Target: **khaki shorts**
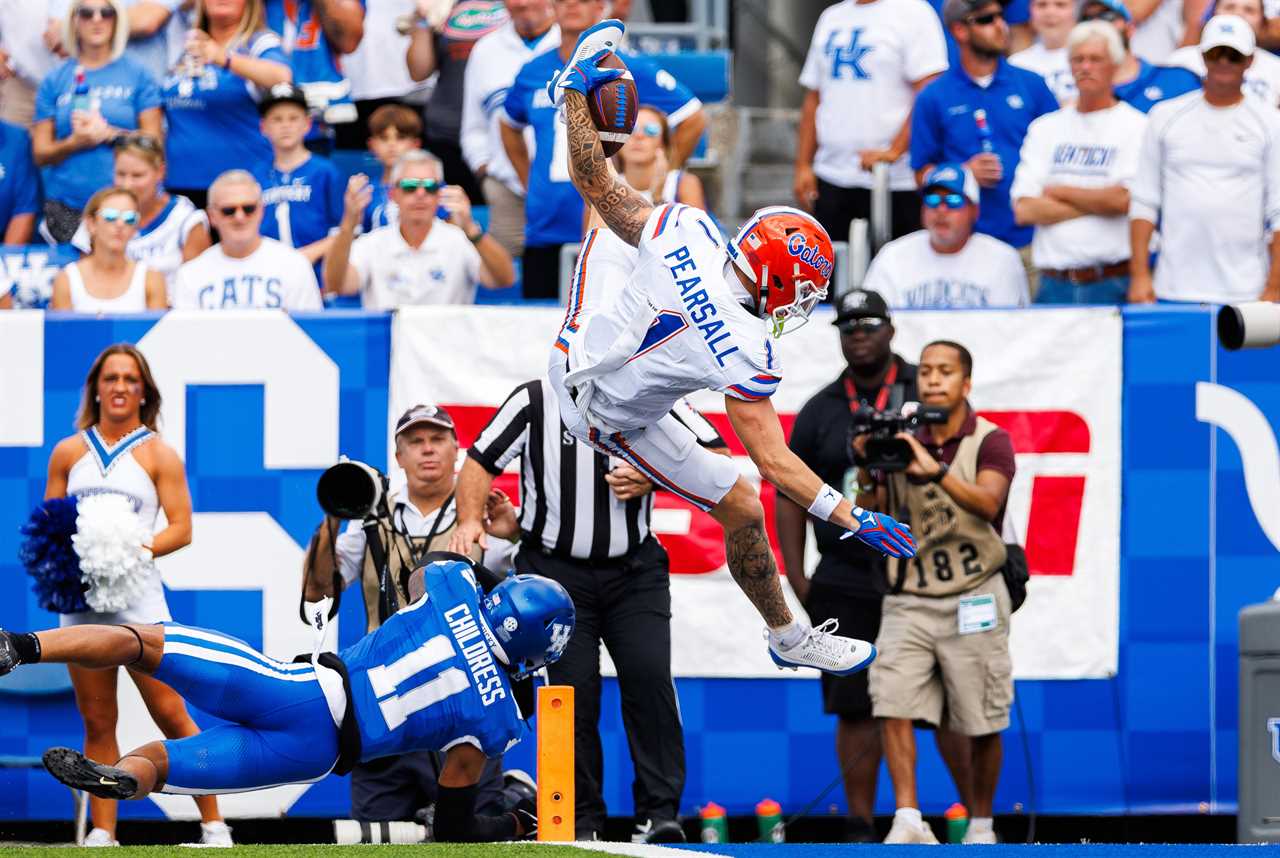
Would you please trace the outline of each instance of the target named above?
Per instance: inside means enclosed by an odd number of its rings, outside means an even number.
[[[986,735],[1006,729],[1013,697],[1012,673],[1008,639],[1010,600],[1003,577],[998,571],[977,588],[954,596],[934,598],[903,594],[885,596],[880,630],[875,642],[879,655],[870,668],[869,682],[874,717],[920,720],[970,736]],[[998,625],[994,630],[963,635],[958,634],[958,608],[961,597],[989,593],[996,596]]]
[[[489,210],[489,232],[502,247],[516,259],[523,255],[524,247],[525,215],[525,199],[513,192],[504,184],[496,179],[486,176],[482,181],[482,187]]]

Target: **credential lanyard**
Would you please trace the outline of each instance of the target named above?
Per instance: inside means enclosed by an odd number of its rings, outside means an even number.
[[[884,411],[890,400],[892,388],[896,381],[898,373],[898,365],[895,359],[886,374],[880,390],[875,398],[874,407],[876,411]],[[851,413],[856,413],[861,403],[856,388],[849,374],[845,374],[843,381]]]

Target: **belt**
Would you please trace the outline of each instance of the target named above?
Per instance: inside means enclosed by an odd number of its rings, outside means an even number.
[[[1040,269],[1039,273],[1043,277],[1047,277],[1066,280],[1071,283],[1080,285],[1093,283],[1107,278],[1129,274],[1129,259],[1111,264],[1088,266],[1071,269]]]

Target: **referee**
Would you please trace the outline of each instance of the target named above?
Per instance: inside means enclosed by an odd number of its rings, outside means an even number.
[[[463,553],[483,537],[482,516],[492,480],[520,456],[520,546],[515,561],[516,572],[539,574],[560,582],[570,593],[576,609],[576,629],[561,659],[548,668],[551,682],[576,689],[575,722],[576,839],[601,840],[607,812],[602,793],[603,757],[598,728],[601,686],[599,648],[603,640],[618,671],[623,722],[634,765],[635,825],[633,843],[681,842],[685,838],[676,817],[685,780],[683,731],[671,673],[669,557],[651,531],[652,485],[640,472],[578,441],[562,423],[555,394],[545,381],[536,380],[517,386],[470,447],[457,484],[458,526],[449,548]],[[672,412],[709,448],[727,447],[712,425],[683,401]]]

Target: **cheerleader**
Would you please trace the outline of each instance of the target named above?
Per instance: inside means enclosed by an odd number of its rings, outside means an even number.
[[[133,345],[115,344],[102,351],[88,371],[76,424],[81,431],[57,443],[50,460],[45,499],[111,493],[126,497],[149,532],[153,532],[158,509],[163,508],[168,526],[154,535],[148,550],[158,558],[188,545],[191,539],[191,502],[183,462],[155,431],[161,398],[144,356]],[[84,752],[93,759],[114,760],[120,756],[116,738],[117,708],[117,669],[98,670],[69,666],[77,706],[85,724]],[[139,597],[127,609],[111,613],[88,611],[61,615],[61,625],[155,623],[171,620],[159,574],[153,567]],[[150,676],[132,670],[128,671],[158,728],[171,740],[199,733],[179,694]],[[117,802],[94,797],[89,800],[93,826],[85,845],[116,845]],[[202,820],[202,842],[211,845],[231,845],[230,829],[221,818],[214,796],[196,797]]]

